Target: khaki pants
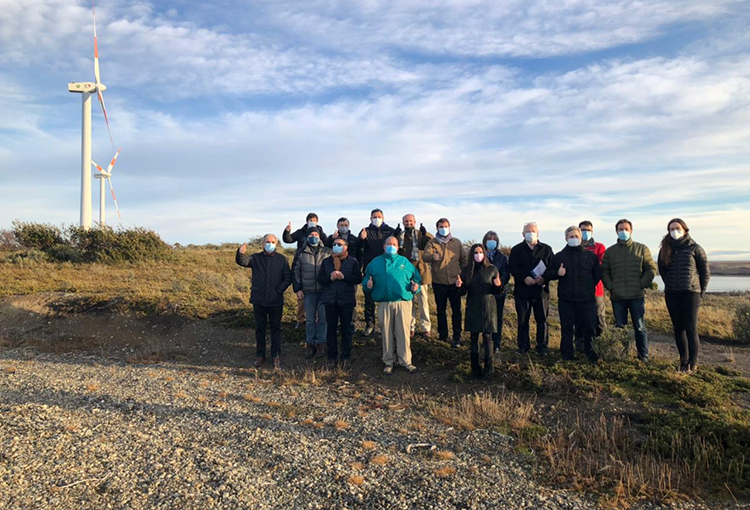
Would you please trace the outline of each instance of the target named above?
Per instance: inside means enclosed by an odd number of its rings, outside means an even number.
[[[412,303],[408,301],[396,301],[392,302],[379,302],[377,310],[377,315],[382,337],[383,361],[388,366],[393,366],[398,358],[399,365],[406,366],[411,364],[411,357],[409,327],[411,320]]]
[[[428,333],[431,331],[431,322],[429,310],[429,286],[425,285],[422,285],[419,292],[414,296],[412,301],[413,305],[412,311],[411,330],[413,332],[418,330]]]
[[[306,315],[305,311],[304,300],[299,300],[298,298],[297,303],[297,322],[302,323],[306,322]]]

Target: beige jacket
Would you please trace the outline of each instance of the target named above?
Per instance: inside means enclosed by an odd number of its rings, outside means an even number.
[[[468,264],[468,253],[459,239],[454,238],[446,244],[442,244],[436,239],[431,239],[427,244],[424,250],[423,256],[423,260],[430,264],[432,279],[433,284],[454,285],[463,268]],[[436,253],[440,255],[440,259],[436,262],[433,257]]]

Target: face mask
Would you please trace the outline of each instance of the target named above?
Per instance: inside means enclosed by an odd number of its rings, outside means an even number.
[[[684,236],[684,231],[676,229],[671,229],[670,232],[671,237],[676,240],[679,239]]]
[[[371,224],[377,228],[379,228],[383,223],[383,219],[381,218],[376,218],[378,217],[374,218],[371,218]]]
[[[577,247],[581,245],[581,239],[579,238],[571,237],[573,238],[569,238],[567,241],[568,246],[573,247]]]
[[[338,228],[339,234],[341,234],[343,236],[347,235],[349,231],[349,227],[343,226],[342,226]]]
[[[439,234],[443,237],[446,237],[450,232],[450,228],[448,227],[440,227],[438,230]]]
[[[484,260],[484,254],[482,253],[476,253],[475,252],[474,257],[475,262],[480,263]]]
[[[264,250],[268,253],[272,253],[274,252],[276,248],[276,244],[268,242],[264,244]]]
[[[623,231],[618,231],[618,238],[622,241],[627,241],[630,239],[631,235],[632,234],[628,231]]]
[[[385,252],[386,254],[391,256],[396,255],[396,254],[398,250],[397,246],[389,245],[385,247]]]
[[[311,246],[315,246],[319,244],[320,238],[315,236],[311,236],[307,238],[308,242]]]
[[[313,228],[317,226],[317,221],[310,220],[307,224],[308,228]]]
[[[538,234],[534,232],[527,232],[523,234],[526,241],[526,242],[532,244],[536,242],[538,238]]]
[[[498,242],[495,240],[488,240],[486,243],[487,248],[489,251],[493,251],[497,248]]]
[[[343,253],[344,249],[344,246],[342,245],[334,244],[332,250],[334,254],[339,254]]]
[[[590,241],[591,240],[593,236],[592,232],[588,231],[582,231],[582,240],[586,242]]]

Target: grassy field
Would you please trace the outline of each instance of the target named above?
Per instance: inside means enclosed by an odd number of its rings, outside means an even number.
[[[710,262],[710,270],[713,275],[730,276],[750,276],[750,261],[727,261],[725,262]]]
[[[640,499],[674,500],[690,496],[704,497],[743,498],[750,497],[750,471],[744,460],[750,457],[750,381],[731,368],[703,366],[697,374],[686,376],[675,373],[672,360],[655,359],[645,366],[619,355],[621,337],[610,333],[597,348],[608,352],[607,361],[594,365],[582,362],[558,363],[556,354],[544,359],[517,356],[514,351],[516,328],[512,299],[507,299],[501,367],[488,382],[470,381],[467,348],[453,349],[433,341],[415,340],[413,350],[425,366],[424,372],[439,374],[441,386],[458,388],[454,398],[425,395],[404,397],[419,402],[426,414],[459,428],[493,428],[516,437],[519,447],[537,460],[546,480],[599,493],[603,505],[624,507]],[[40,254],[0,253],[0,296],[10,299],[15,296],[53,293],[59,296],[57,313],[72,315],[104,311],[143,317],[172,317],[185,321],[207,321],[225,328],[253,328],[253,320],[248,305],[251,272],[234,264],[236,245],[176,248],[168,260],[110,265],[49,262]],[[745,296],[708,295],[701,310],[700,333],[704,339],[743,349],[732,328],[735,307],[750,300]],[[646,318],[649,331],[671,335],[671,325],[661,294],[648,292]],[[301,342],[303,333],[291,329],[295,314],[295,298],[289,288],[284,313],[286,342]],[[556,312],[551,312],[551,348],[559,347],[559,325]],[[377,344],[357,336],[356,346],[377,350]],[[309,375],[289,371],[285,380],[309,380]],[[346,374],[326,374],[332,380]]]

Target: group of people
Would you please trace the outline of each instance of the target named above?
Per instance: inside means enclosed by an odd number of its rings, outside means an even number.
[[[478,378],[493,372],[493,352],[500,348],[506,293],[511,275],[514,281],[513,294],[517,316],[517,347],[521,355],[531,350],[529,327],[532,313],[536,324],[536,353],[542,357],[549,353],[549,282],[558,280],[558,306],[561,328],[561,360],[573,360],[577,350],[594,363],[598,360],[593,341],[606,329],[604,288],[609,291],[616,327],[624,328],[632,322],[638,359],[646,363],[649,353],[645,320],[645,290],[651,286],[658,269],[647,246],[633,240],[633,224],[625,218],[616,223],[617,242],[608,248],[595,240],[593,222],[583,221],[564,230],[566,246],[557,253],[539,239],[539,227],[534,221],[523,225],[522,241],[511,248],[509,257],[502,252],[497,233],[489,230],[480,242],[467,249],[452,233],[449,219],[440,217],[432,234],[410,213],[394,228],[386,224],[382,209],[373,209],[369,225],[354,235],[347,218],[339,218],[335,233],[327,237],[314,212],[307,215],[306,224],[292,233],[291,223],[284,229],[282,240],[297,247],[291,269],[285,256],[276,252],[278,240],[274,234],[265,234],[261,252],[249,254],[244,243],[235,255],[237,264],[252,269],[251,299],[256,323],[256,368],[266,361],[266,330],[270,327],[273,367],[280,368],[281,320],[285,291],[291,284],[298,300],[297,319],[306,329],[307,357],[326,356],[329,363],[350,367],[357,286],[364,291],[364,335],[372,334],[377,323],[381,334],[384,374],[391,374],[397,364],[410,373],[418,371],[412,360],[410,341],[416,335],[433,338],[428,295],[431,287],[437,307],[437,338],[456,347],[460,346],[462,329],[470,333],[472,374]],[[677,218],[670,221],[658,255],[658,268],[665,285],[665,296],[680,357],[678,370],[688,372],[697,369],[699,338],[697,332],[698,309],[710,277],[706,253],[690,236],[686,222]],[[451,310],[451,329],[448,325],[448,305]],[[461,296],[466,296],[463,314]],[[483,347],[480,361],[480,335]]]

